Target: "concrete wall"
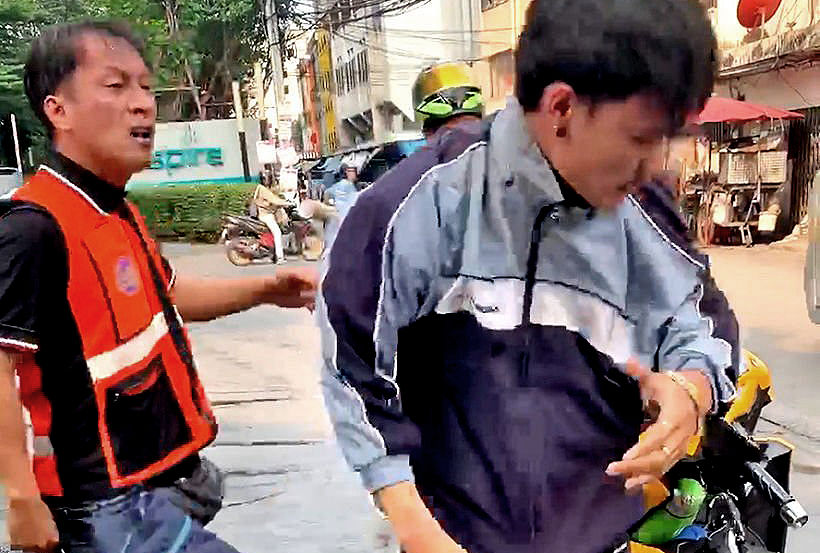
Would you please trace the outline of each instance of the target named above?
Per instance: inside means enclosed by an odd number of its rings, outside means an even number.
[[[747,101],[769,105],[790,110],[816,106],[820,105],[820,66],[815,65],[798,68],[787,68],[762,74],[720,82],[715,90],[717,95],[726,97],[736,97],[738,93],[744,94]],[[730,84],[732,89],[733,96],[730,92]]]
[[[152,167],[134,175],[128,185],[130,189],[149,186],[158,186],[198,182],[240,182],[244,180],[243,168],[236,119],[162,123],[157,124]],[[256,144],[260,136],[259,121],[254,119],[244,119],[244,126],[247,142],[250,173],[252,178],[256,178],[260,170],[256,154]]]

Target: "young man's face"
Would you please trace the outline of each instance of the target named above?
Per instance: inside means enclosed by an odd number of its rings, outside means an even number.
[[[600,209],[611,209],[618,205],[642,183],[647,181],[660,155],[668,125],[666,113],[648,96],[637,95],[620,102],[602,102],[592,107],[587,103],[576,102],[572,108],[572,116],[566,120],[565,137],[550,137],[549,158],[563,177],[593,206]],[[555,134],[555,130],[551,127],[541,131]]]
[[[354,183],[356,183],[358,179],[357,170],[354,168],[347,168],[346,171],[346,178],[349,182]]]
[[[55,143],[60,150],[71,154],[88,169],[115,183],[123,183],[132,175],[150,164],[156,118],[156,104],[152,89],[152,75],[138,51],[125,40],[100,33],[89,33],[77,41],[78,62],[76,70],[60,86],[55,94],[63,109],[55,124]]]

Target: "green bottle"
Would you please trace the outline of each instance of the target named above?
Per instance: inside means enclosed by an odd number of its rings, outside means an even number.
[[[634,541],[647,545],[660,545],[673,540],[687,527],[693,523],[706,498],[706,490],[701,483],[693,479],[684,478],[678,481],[677,485],[672,494],[665,502],[651,511],[640,526],[634,533],[632,537]]]

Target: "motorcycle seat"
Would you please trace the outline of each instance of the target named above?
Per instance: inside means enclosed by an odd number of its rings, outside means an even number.
[[[267,231],[267,225],[263,222],[258,219],[249,216],[239,215],[230,215],[225,217],[230,221],[240,225],[244,225],[253,229],[256,229],[262,232]]]

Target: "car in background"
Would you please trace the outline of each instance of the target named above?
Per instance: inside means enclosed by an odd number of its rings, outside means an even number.
[[[815,324],[820,324],[820,171],[815,176],[809,201],[808,218],[808,246],[805,270],[805,287],[807,306],[809,317]]]
[[[302,168],[302,173],[309,177],[308,196],[313,199],[321,199],[324,190],[342,179],[341,168],[343,164],[350,165],[358,168],[360,190],[367,188],[392,168],[424,145],[426,141],[415,133],[409,133],[406,137],[380,144],[365,144],[324,157],[317,160],[306,161],[307,166]]]
[[[426,141],[423,138],[419,139],[414,139],[400,140],[383,144],[374,150],[362,167],[359,172],[359,179],[360,185],[364,188],[372,184],[391,169],[424,145]]]
[[[16,168],[10,167],[0,167],[0,199],[9,198],[15,190],[23,185],[23,181],[21,173]]]

